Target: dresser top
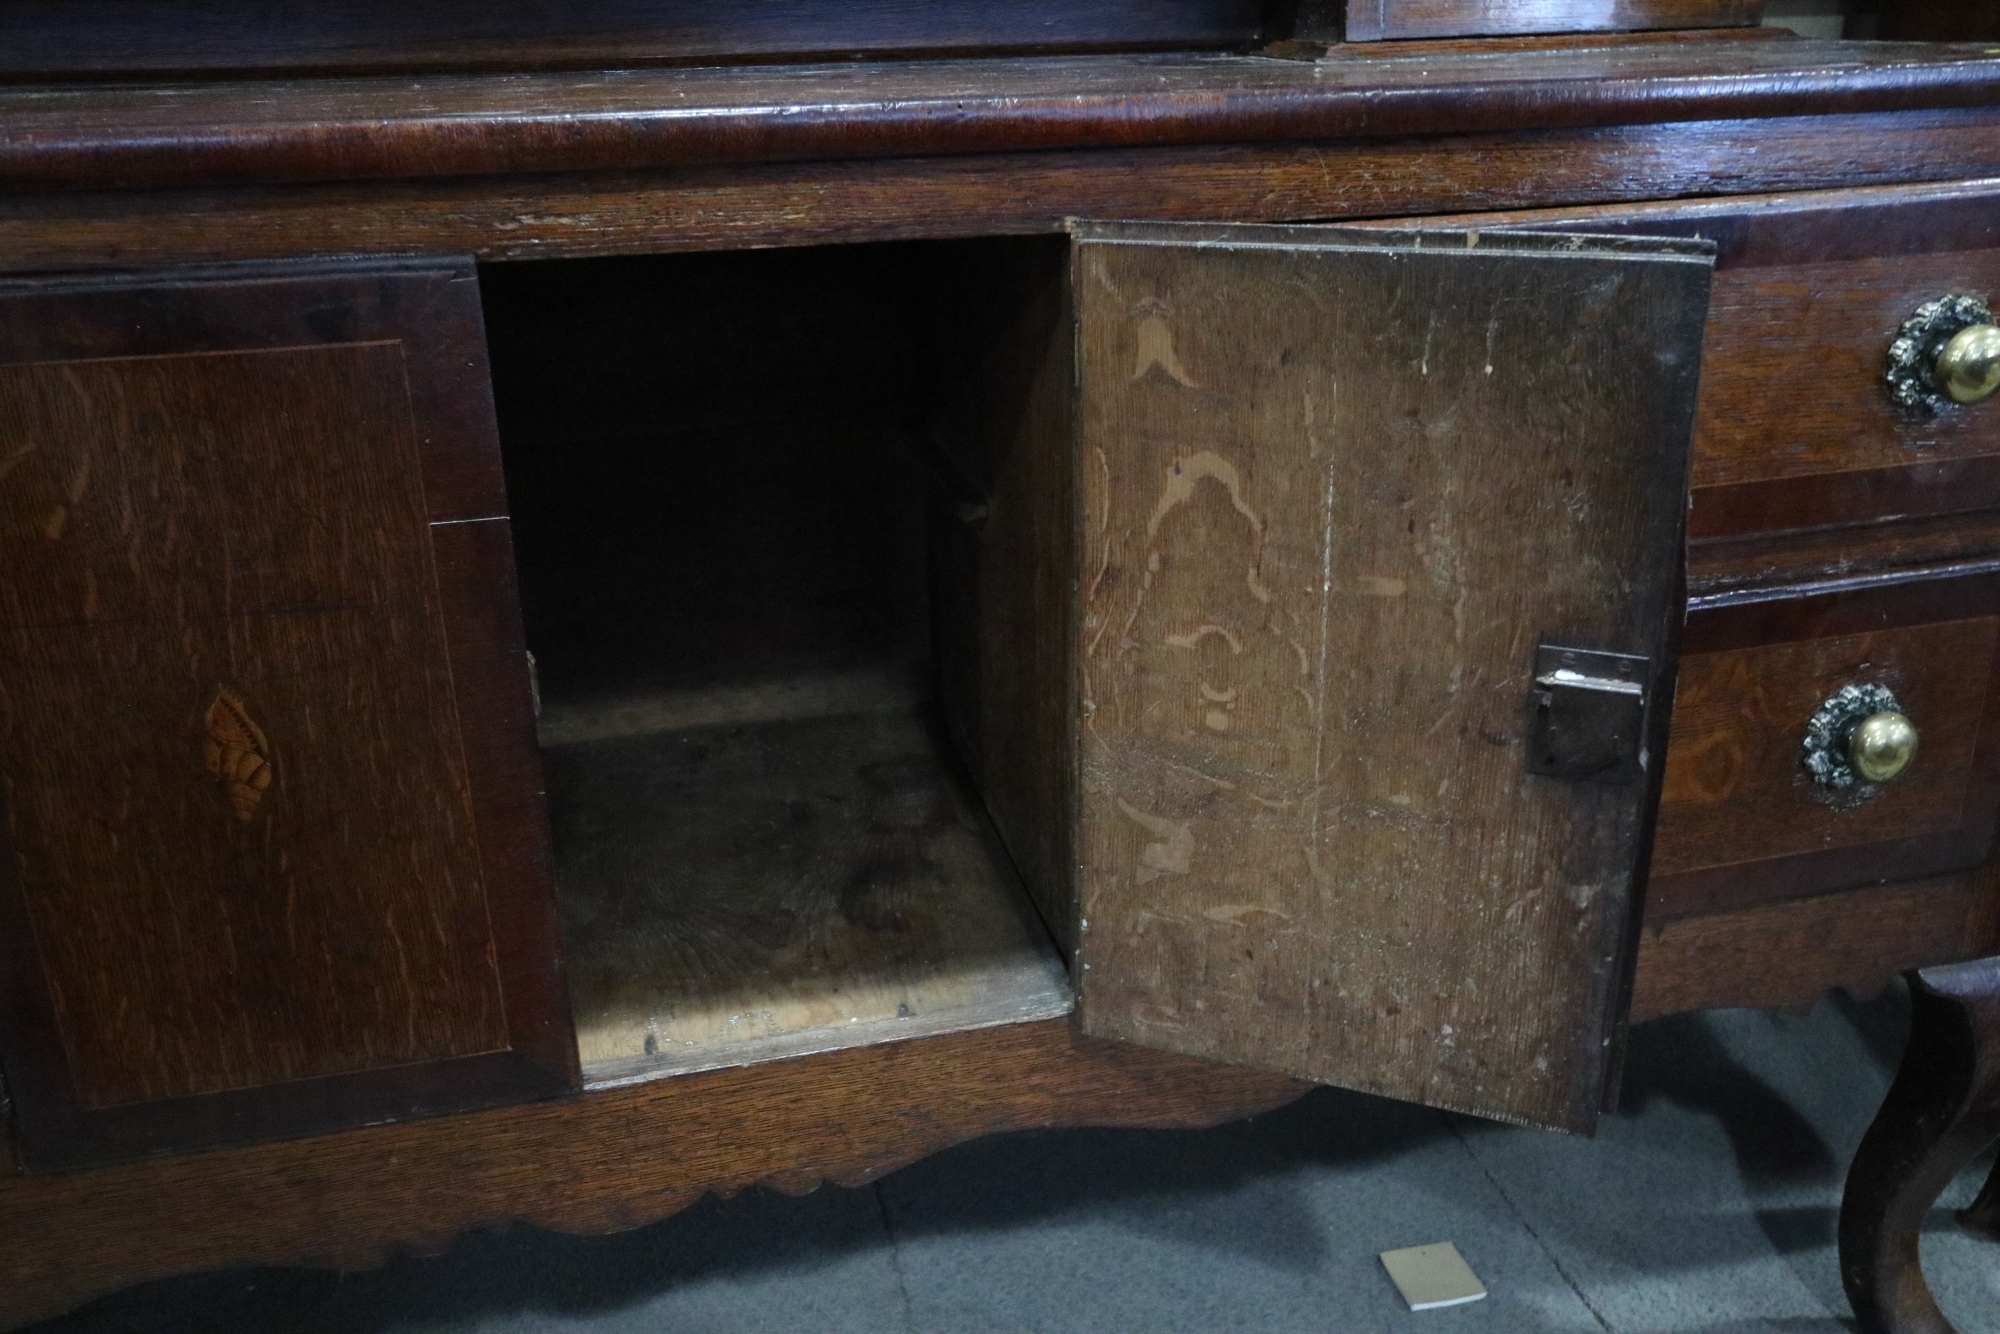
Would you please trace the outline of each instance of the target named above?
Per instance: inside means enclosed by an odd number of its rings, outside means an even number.
[[[2000,51],[1979,46],[1817,41],[1752,30],[1701,35],[1497,40],[1336,48],[1320,59],[1201,53],[900,60],[829,64],[13,86],[0,89],[0,189],[53,190],[449,177],[1253,141],[1310,141],[1986,106],[2000,103]]]

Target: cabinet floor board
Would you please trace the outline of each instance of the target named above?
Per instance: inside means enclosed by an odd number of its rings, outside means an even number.
[[[895,704],[845,716],[768,719],[767,700],[861,698],[844,678],[819,691],[809,681],[744,692],[747,720],[546,746],[545,755],[582,1063],[592,1087],[1066,1014],[1073,1004],[1066,974],[977,805],[941,761],[917,705]],[[707,691],[691,705],[670,698],[609,712],[631,720],[713,719],[719,702]],[[600,734],[587,711],[551,711],[542,735]]]

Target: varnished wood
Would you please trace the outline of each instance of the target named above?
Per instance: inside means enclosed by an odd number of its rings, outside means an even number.
[[[1622,44],[1608,38],[1602,46],[1311,64],[1230,56],[1145,55],[459,77],[424,81],[390,78],[124,88],[118,85],[0,89],[0,186],[12,191],[396,179],[1047,150],[1531,130],[1987,106],[2000,94],[2000,60],[1980,48],[1778,40]]]
[[[1580,0],[1347,0],[1342,36],[1353,42],[1525,33],[1705,28],[1756,25],[1763,9],[1762,0],[1618,0],[1612,5]]]
[[[1694,1009],[1734,1006],[1801,1010],[1835,987],[1861,997],[1874,995],[1904,968],[1959,961],[2000,947],[2000,897],[1989,871],[1981,870],[1651,923],[1643,928],[1630,1013],[1633,1022]]]
[[[493,260],[1052,232],[1073,216],[1267,221],[1423,215],[1474,207],[1500,210],[1705,193],[1724,182],[1741,191],[1814,190],[1863,182],[1923,182],[2000,173],[2000,111],[1975,110],[1688,122],[1656,126],[1282,144],[1079,150],[930,159],[685,168],[671,171],[222,190],[0,194],[0,269],[60,270],[206,259],[337,253],[462,252]]]
[[[0,291],[1,454],[10,461],[0,531],[9,578],[0,599],[9,872],[4,1051],[23,1155],[35,1167],[290,1132],[562,1090],[574,1078],[505,536],[470,266],[358,265],[20,285]]]
[[[1104,77],[1068,85],[1047,61],[883,75],[881,68],[598,79],[576,74],[514,85],[453,79],[425,93],[396,80],[269,82],[180,93],[14,90],[0,137],[39,118],[52,135],[1,146],[48,184],[0,197],[0,268],[54,270],[262,255],[462,251],[499,259],[1053,231],[1067,214],[1281,220],[1506,209],[1976,177],[2000,173],[1991,58],[1852,48],[1707,36],[1677,54],[1664,43],[1609,42],[1601,84],[1562,83],[1537,71],[1588,69],[1592,59],[1503,42],[1455,54],[1440,80],[1436,50],[1332,75],[1296,61],[1289,76],[1262,74],[1263,61],[1175,59],[1163,86],[1143,60],[1084,61]],[[1059,1119],[1220,1117],[1297,1089],[1094,1043],[1078,1059],[1060,1025],[1028,1025],[707,1074],[555,1104],[0,1186],[0,1311],[25,1319],[106,1287],[191,1267],[318,1258],[359,1264],[398,1244],[436,1245],[461,1227],[522,1215],[576,1228],[626,1225],[679,1206],[704,1186],[863,1175],[961,1135]],[[1830,984],[1869,985],[1895,966],[1974,953],[1993,937],[1991,887],[1961,875],[1661,922],[1642,953],[1634,1014],[1712,1003],[1800,1003]],[[1980,516],[1940,510],[1919,521],[1748,537],[1731,529],[1695,551],[1693,579],[1707,595],[1992,552]],[[1758,201],[1784,220],[1755,232],[1795,264],[1935,254],[1939,246],[1882,212],[1844,228],[1837,200]],[[1837,513],[1869,521],[1925,495],[1989,504],[1957,457],[1853,492]],[[459,524],[438,542],[440,574],[478,588],[497,528]],[[531,842],[532,799],[492,823]],[[574,442],[548,446],[538,483],[581,455]],[[634,399],[659,415],[683,413],[699,393]],[[1988,204],[1969,197],[1954,216],[1992,231]],[[504,643],[510,614],[493,613],[479,632]],[[740,399],[786,393],[777,372]],[[1155,1075],[1107,1074],[1107,1053]],[[635,436],[622,457],[669,452]],[[971,529],[956,499],[941,516]],[[492,674],[493,699],[520,687]]]
[[[798,1193],[824,1180],[852,1185],[977,1134],[1056,1124],[1207,1126],[1282,1104],[1309,1088],[1277,1076],[1224,1069],[1123,1044],[1077,1038],[1067,1021],[1057,1020],[846,1051],[586,1094],[579,1098],[346,1133],[304,1143],[235,1149],[74,1175],[0,1178],[0,1326],[58,1313],[106,1290],[179,1271],[228,1265],[299,1264],[363,1269],[399,1250],[437,1251],[466,1229],[522,1220],[574,1233],[623,1230],[670,1214],[710,1191],[727,1195],[759,1184]]]
[[[1953,1334],[1954,1328],[1930,1294],[1922,1272],[1919,1243],[1931,1205],[1955,1176],[2000,1135],[2000,957],[1923,969],[1910,975],[1911,1036],[1894,1083],[1857,1151],[1848,1176],[1840,1213],[1839,1240],[1842,1279],[1863,1334]]]
[[[1981,861],[1990,849],[1993,795],[1980,743],[2000,720],[1989,711],[1999,618],[1977,617],[1708,653],[1688,653],[1681,660],[1647,909],[1654,920],[1830,889],[1892,875],[1919,876]],[[1839,687],[1855,682],[1888,684],[1911,717],[1920,719],[1921,761],[1860,805],[1843,806],[1804,773],[1801,757],[1806,721]]]
[[[1658,919],[1973,865],[1986,857],[1993,846],[1996,803],[2000,803],[2000,761],[1990,741],[2000,710],[2000,680],[1993,671],[1993,608],[2000,603],[2000,578],[1990,560],[1694,598],[1684,639],[1687,713],[1678,712],[1647,912]],[[1887,682],[1940,719],[1932,769],[1914,768],[1907,777],[1929,792],[1899,791],[1893,783],[1853,810],[1821,806],[1799,761],[1804,723],[1827,695],[1850,680]]]
[[[1705,359],[1692,535],[1703,537],[1769,526],[1807,527],[1897,513],[1974,508],[2000,499],[2000,419],[1972,407],[1918,422],[1897,414],[1884,389],[1883,372],[1896,328],[1924,302],[1949,293],[1986,293],[2000,288],[2000,248],[1885,258],[1851,258],[1744,270],[1718,280]],[[1816,488],[1795,483],[1825,475],[1828,482]]]
[[[201,0],[112,0],[80,7],[57,0],[19,0],[0,9],[0,80],[66,82],[145,77],[237,77],[295,73],[577,69],[967,52],[990,55],[1026,51],[1232,47],[1255,40],[1261,17],[1257,0],[1094,0],[997,6],[974,0],[787,0],[744,8],[622,0],[576,0],[556,7],[527,0],[434,0],[417,6],[390,0],[329,0],[304,10],[278,3],[219,10]]]
[[[1688,543],[1689,595],[1704,598],[1838,576],[1868,576],[1906,567],[1954,565],[2000,551],[2000,509],[1938,515],[1887,516],[1873,523],[1759,533]]]
[[[1670,655],[1683,471],[1708,267],[1702,250],[1544,248],[1538,239],[1293,229],[1122,226],[1081,230],[1074,263],[1079,390],[1075,460],[1078,522],[1077,623],[1081,1016],[1088,1031],[1511,1119],[1585,1129],[1594,1120],[1650,776],[1623,784],[1562,781],[1527,773],[1534,648],[1539,640],[1650,656],[1646,689],[1658,691]]]

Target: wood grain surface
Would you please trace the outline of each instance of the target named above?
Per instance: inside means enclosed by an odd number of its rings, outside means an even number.
[[[0,88],[0,187],[13,191],[332,181],[684,167],[704,164],[863,159],[1077,148],[1337,139],[1983,107],[2000,94],[2000,60],[1981,47],[1763,39],[1674,43],[1606,39],[1601,45],[1483,49],[1480,53],[1312,63],[1225,55],[1133,55],[465,76],[415,80],[400,77]]]
[[[10,578],[1,594],[10,835],[78,1099],[89,1110],[504,1049],[500,979],[490,956],[465,773],[399,346],[387,343],[175,357],[49,362],[0,368],[11,468],[0,532]]]
[[[1343,35],[1350,42],[1504,34],[1683,29],[1756,25],[1762,12],[1763,0],[1614,0],[1610,5],[1594,0],[1348,0]]]
[[[466,1115],[54,1176],[0,1175],[0,1324],[15,1325],[57,1314],[106,1291],[175,1273],[230,1266],[307,1264],[366,1269],[399,1252],[438,1253],[463,1231],[521,1220],[574,1233],[624,1230],[670,1214],[710,1191],[726,1195],[759,1184],[797,1193],[823,1180],[854,1185],[968,1137],[1053,1124],[1205,1126],[1278,1105],[1302,1094],[1309,1085],[1075,1035],[1068,1021],[1046,1021],[724,1070]],[[1713,1005],[1804,1006],[1835,984],[1868,995],[1908,962],[1977,956],[1995,944],[1989,885],[1959,876],[1673,923],[1645,933],[1633,1010],[1635,1019]]]
[[[1509,1119],[1584,1130],[1594,1123],[1652,783],[1569,782],[1526,772],[1533,662],[1538,641],[1650,656],[1647,690],[1662,688],[1677,609],[1680,515],[1709,261],[1702,250],[1566,243],[1360,231],[1107,225],[1080,229],[1072,278],[1078,333],[1079,684],[1081,1011],[1086,1031]]]
[[[1405,216],[1694,195],[1717,191],[1811,191],[1865,183],[1924,182],[2000,174],[2000,111],[1974,109],[1339,141],[1075,150],[904,160],[771,164],[551,176],[207,190],[0,193],[0,268],[66,270],[198,260],[348,253],[469,253],[492,260],[1055,232],[1072,216],[1268,221]]]
[[[1068,976],[983,814],[942,760],[921,709],[905,705],[863,714],[737,721],[552,747],[544,752],[581,1059],[590,1086],[1067,1014],[1074,1005]]]
[[[1054,1124],[1208,1126],[1285,1103],[1309,1088],[1277,1076],[1230,1070],[1125,1044],[1079,1038],[1063,1019],[711,1072],[453,1118],[373,1128],[293,1144],[249,1147],[55,1177],[0,1176],[0,1326],[52,1315],[110,1289],[177,1272],[228,1265],[307,1264],[354,1269],[378,1264],[397,1251],[437,1252],[467,1228],[502,1226],[517,1219],[569,1232],[612,1232],[661,1218],[711,1192],[728,1195],[757,1184],[797,1193],[826,1180],[852,1186],[951,1144],[983,1134]]]
[[[1888,399],[1884,379],[1888,347],[1899,327],[1925,301],[1956,292],[1991,298],[2000,292],[2000,247],[1920,256],[1860,257],[1740,270],[1718,278],[1703,369],[1697,486],[1721,488],[1771,480],[1938,464],[2000,453],[2000,418],[1976,405],[1915,422],[1899,414]],[[1885,498],[1862,494],[1843,506],[1766,504],[1767,526],[1806,526],[1882,513]],[[1969,478],[1949,474],[1935,479],[1944,495],[1921,508],[1954,508],[1948,493],[1963,490]],[[1700,537],[1747,526],[1718,516],[1693,528]],[[1995,499],[1996,482],[1981,473],[1987,491],[1956,504]]]
[[[1741,901],[1741,885],[1702,886],[1679,882],[1685,873],[1886,842],[1896,843],[1898,873],[1940,870],[1912,841],[1991,822],[1991,815],[1967,808],[1969,800],[1987,795],[1974,763],[1984,737],[2000,618],[1984,617],[1720,652],[1685,654],[1681,660],[1649,894],[1648,916],[1660,917]],[[1806,723],[1833,692],[1850,683],[1886,684],[1921,731],[1921,751],[1909,770],[1858,805],[1842,808],[1806,774],[1801,759]],[[1876,869],[1863,859],[1823,858],[1823,876],[1784,880],[1783,891],[1796,894],[1826,888]],[[1984,847],[1947,839],[1955,859],[1981,859]],[[1748,891],[1753,898],[1782,892],[1775,877]]]
[[[1746,534],[1688,544],[1689,595],[1704,598],[1837,577],[1865,577],[1902,568],[1961,564],[2000,550],[2000,510],[1897,517],[1885,522]]]
[[[553,939],[534,773],[521,765],[520,660],[504,530],[469,268],[391,266],[14,287],[0,292],[10,328],[0,352],[1,560],[12,575],[0,590],[0,748],[10,849],[4,1050],[25,1156],[36,1165],[297,1130],[435,1105],[560,1090],[573,1066]],[[528,831],[481,825],[505,813]]]
[[[1955,869],[1982,862],[1993,846],[2000,791],[2000,754],[1992,743],[2000,710],[2000,682],[1994,671],[1994,608],[2000,605],[2000,579],[1990,558],[1698,597],[1690,601],[1680,688],[1647,910],[1650,922]],[[1849,810],[1825,807],[1799,767],[1804,722],[1829,694],[1850,681],[1883,681],[1912,709],[1936,720],[1919,734],[1938,741],[1905,775]]]
[[[940,701],[953,739],[1040,912],[1068,955],[1076,949],[1074,722],[1070,709],[1077,553],[1073,488],[1075,348],[1066,237],[974,243],[942,252],[931,266],[927,319],[946,384],[932,434],[940,460],[933,470],[933,609]]]
[[[2000,898],[1990,869],[1880,886],[1647,924],[1643,931],[1630,1013],[1633,1022],[1688,1010],[1736,1006],[1801,1010],[1835,987],[1861,998],[1873,995],[1906,968],[1981,956],[2000,946]]]

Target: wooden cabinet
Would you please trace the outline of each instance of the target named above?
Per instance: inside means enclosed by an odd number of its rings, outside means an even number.
[[[426,262],[304,265],[17,284],[0,290],[0,566],[0,776],[6,794],[5,1005],[0,1040],[22,1161],[37,1168],[361,1123],[571,1088],[576,1068],[562,977],[476,289],[470,265]]]
[[[10,859],[0,936],[0,1042],[18,1173],[0,1179],[0,1321],[46,1313],[104,1287],[209,1264],[365,1261],[516,1216],[581,1231],[633,1225],[714,1189],[861,1179],[963,1136],[1058,1121],[1199,1125],[1286,1101],[1316,1078],[1533,1123],[1586,1129],[1611,1093],[1625,1019],[1706,1003],[1789,1003],[2000,943],[1992,860],[2000,491],[1991,411],[1898,416],[1880,376],[1899,324],[1937,295],[1993,293],[1992,175],[2000,170],[2000,62],[1989,55],[1709,35],[1270,57],[1138,52],[800,68],[463,71],[412,82],[383,48],[339,77],[270,78],[266,50],[192,83],[0,87],[0,610],[0,763]],[[1853,801],[1803,777],[1804,728],[1853,684],[1889,690],[1923,737],[1910,773]],[[1251,22],[1227,4],[1195,25],[1202,46]],[[673,52],[590,34],[581,51]]]

